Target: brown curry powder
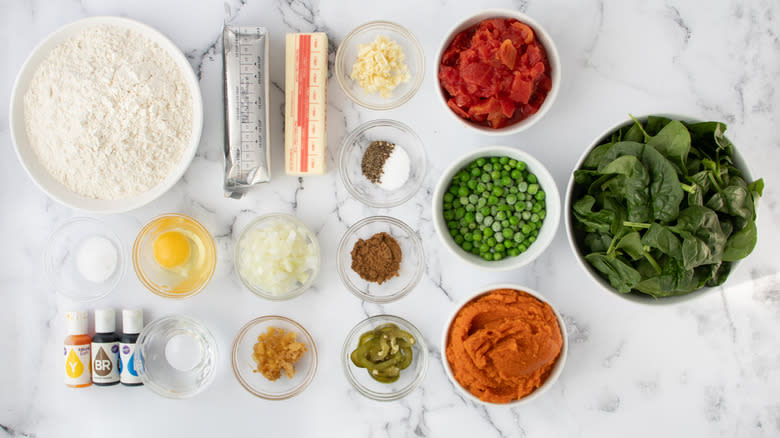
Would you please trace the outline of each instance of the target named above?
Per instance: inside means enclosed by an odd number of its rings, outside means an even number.
[[[391,236],[385,232],[374,234],[369,240],[359,239],[355,244],[351,252],[352,260],[351,268],[364,280],[381,284],[391,278],[399,275],[400,264],[402,260],[402,251],[397,241]]]

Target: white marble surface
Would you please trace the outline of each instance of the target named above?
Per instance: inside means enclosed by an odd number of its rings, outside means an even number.
[[[0,91],[0,227],[4,238],[0,255],[0,333],[0,436],[314,436],[638,436],[780,436],[780,250],[778,178],[780,107],[780,5],[775,0],[753,1],[636,0],[546,1],[245,1],[143,0],[122,2],[97,0],[47,2],[4,0],[0,4],[0,38],[3,42]],[[13,80],[25,57],[41,39],[61,25],[93,15],[119,15],[146,22],[169,36],[188,56],[199,75],[205,106],[205,126],[199,151],[187,174],[169,193],[147,207],[126,214],[103,217],[129,245],[144,221],[163,212],[183,212],[203,222],[216,238],[220,258],[214,279],[199,296],[180,302],[167,301],[144,290],[130,269],[118,289],[95,305],[112,307],[143,306],[148,320],[169,313],[187,314],[202,320],[215,334],[221,350],[215,382],[193,400],[167,400],[143,388],[114,387],[73,390],[62,385],[61,344],[65,334],[63,313],[75,305],[51,292],[42,273],[41,253],[50,230],[77,213],[50,200],[31,183],[15,157],[8,133],[7,105]],[[767,186],[759,211],[760,242],[752,255],[733,273],[726,286],[696,300],[671,307],[645,307],[621,300],[598,288],[576,264],[561,226],[551,246],[537,262],[511,273],[495,274],[476,271],[448,254],[434,235],[429,198],[438,176],[451,159],[477,146],[502,143],[523,148],[547,164],[562,192],[581,150],[600,132],[630,113],[671,112],[728,122],[728,134]],[[386,18],[408,27],[423,43],[428,68],[422,90],[402,108],[385,112],[367,111],[348,101],[333,78],[329,83],[328,176],[298,179],[282,175],[283,36],[286,31],[326,31],[334,47],[357,24]],[[546,117],[529,131],[501,139],[477,135],[456,124],[434,101],[434,54],[443,35],[458,19],[487,7],[514,7],[538,19],[556,40],[563,64],[563,85],[557,101]],[[511,280],[539,290],[564,313],[571,342],[566,370],[552,390],[530,405],[512,409],[475,406],[457,395],[443,373],[438,345],[445,317],[458,299],[482,284]],[[272,182],[238,201],[222,198],[222,100],[221,27],[223,23],[264,25],[271,31],[271,98],[275,177]],[[409,203],[393,209],[369,209],[351,198],[337,177],[335,157],[346,133],[362,121],[389,117],[410,124],[424,140],[431,165],[422,190]],[[422,281],[408,297],[383,307],[362,302],[346,291],[337,277],[334,256],[338,240],[350,224],[374,214],[389,214],[408,222],[422,236],[429,261]],[[243,288],[232,268],[232,249],[241,228],[258,214],[292,211],[318,232],[325,262],[314,287],[296,300],[278,303],[262,300]],[[347,331],[368,314],[393,313],[415,322],[431,345],[432,362],[422,387],[401,401],[382,404],[368,400],[351,388],[342,372],[339,353]],[[319,346],[320,368],[312,385],[301,395],[281,403],[256,399],[239,386],[230,369],[229,347],[238,329],[254,316],[276,313],[297,319],[312,332]]]

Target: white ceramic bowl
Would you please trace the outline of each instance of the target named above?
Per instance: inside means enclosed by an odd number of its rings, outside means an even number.
[[[574,178],[574,171],[572,171],[566,188],[564,219],[567,237],[571,248],[580,267],[598,284],[615,295],[633,302],[641,304],[658,305],[675,304],[697,298],[717,288],[705,287],[687,294],[661,298],[655,298],[645,294],[634,292],[626,294],[620,293],[585,260],[577,242],[577,232],[571,212],[574,196],[578,196],[582,193],[576,189]],[[613,125],[598,135],[584,151],[574,167],[574,170],[580,169],[585,159],[592,149],[606,141],[612,133],[621,128],[632,125],[634,121],[629,119]],[[748,182],[753,180],[752,175],[746,163],[735,145],[734,150],[734,164],[741,171]],[[663,117],[694,123],[703,121],[699,119],[679,114],[652,114]],[[635,118],[643,123],[647,121],[648,114]],[[732,274],[739,262],[732,262],[731,272]]]
[[[461,20],[449,31],[441,43],[435,57],[435,92],[446,113],[450,114],[457,121],[469,128],[482,134],[493,135],[506,135],[518,133],[529,128],[544,116],[553,104],[560,88],[561,80],[561,63],[557,49],[552,39],[545,29],[537,22],[526,14],[510,9],[487,9]],[[552,87],[538,111],[529,117],[521,121],[499,129],[495,129],[468,121],[455,114],[447,105],[447,100],[438,79],[438,71],[442,56],[445,51],[458,33],[486,19],[498,17],[503,18],[514,18],[521,22],[526,24],[533,29],[537,38],[542,44],[546,50],[551,70]]]
[[[498,406],[515,407],[521,404],[525,404],[539,397],[554,384],[562,372],[565,365],[568,349],[568,336],[563,318],[553,305],[536,291],[520,285],[508,283],[509,284],[495,284],[482,287],[467,296],[458,303],[446,320],[440,343],[441,353],[441,358],[445,372],[450,380],[461,395],[476,403],[489,406]],[[541,386],[523,398],[507,403],[494,403],[482,401],[460,385],[454,376],[447,359],[446,351],[450,328],[459,311],[469,302],[496,289],[512,289],[522,291],[549,305],[552,309],[557,318],[562,337],[562,345],[560,354],[550,374]]]
[[[95,213],[118,213],[136,209],[153,201],[170,189],[181,178],[195,155],[199,144],[203,122],[202,101],[198,81],[191,66],[179,48],[160,32],[149,26],[133,20],[117,17],[90,17],[65,25],[44,39],[32,52],[23,65],[15,81],[10,100],[10,133],[18,158],[32,180],[42,191],[55,200],[67,206],[78,210]],[[55,47],[71,38],[83,30],[100,25],[116,26],[132,30],[152,40],[168,53],[181,70],[192,97],[193,120],[189,143],[180,160],[163,180],[150,190],[134,197],[116,200],[101,200],[84,197],[73,192],[53,178],[39,161],[26,135],[24,115],[24,96],[39,65]]]
[[[466,262],[484,270],[505,271],[519,268],[535,260],[551,243],[557,230],[561,212],[561,203],[558,189],[552,176],[544,165],[529,154],[521,150],[506,146],[485,146],[463,155],[455,160],[443,173],[439,179],[433,195],[432,204],[434,227],[440,239],[448,250]],[[546,193],[546,216],[535,242],[530,245],[526,251],[514,257],[509,257],[496,261],[487,261],[476,255],[467,252],[459,246],[448,232],[448,228],[443,216],[443,197],[454,175],[460,170],[479,157],[506,156],[526,163],[529,170],[535,174],[541,187]]]

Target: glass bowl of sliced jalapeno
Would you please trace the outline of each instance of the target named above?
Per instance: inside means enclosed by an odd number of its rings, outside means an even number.
[[[391,315],[377,315],[366,319],[357,324],[347,335],[342,352],[342,361],[346,377],[356,390],[366,397],[379,401],[390,401],[399,399],[411,393],[424,379],[428,366],[428,350],[423,336],[413,324],[402,318]]]

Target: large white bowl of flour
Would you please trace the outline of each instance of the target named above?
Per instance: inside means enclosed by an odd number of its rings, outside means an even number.
[[[191,163],[199,144],[203,121],[203,110],[198,81],[191,66],[179,48],[158,31],[142,23],[120,17],[91,17],[66,25],[49,36],[35,48],[22,67],[16,79],[10,101],[10,128],[12,140],[21,163],[37,186],[52,198],[72,208],[95,213],[120,213],[140,207],[156,199],[176,184]]]

